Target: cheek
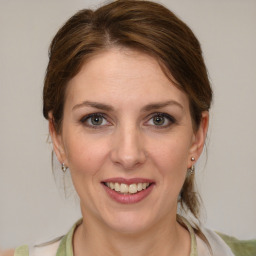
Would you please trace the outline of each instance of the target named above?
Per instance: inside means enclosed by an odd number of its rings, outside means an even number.
[[[189,144],[188,140],[184,140],[184,138],[178,138],[180,139],[174,138],[165,138],[164,140],[160,141],[159,140],[157,144],[154,143],[155,146],[152,146],[150,152],[151,157],[156,165],[158,166],[158,168],[162,175],[171,175],[171,176],[179,174],[180,172],[185,173],[187,168],[187,161],[189,153]]]
[[[95,175],[102,165],[108,153],[107,150],[107,143],[102,139],[99,147],[99,143],[96,138],[92,138],[89,136],[78,136],[76,137],[70,137],[66,141],[65,148],[68,164],[70,169],[74,175]]]

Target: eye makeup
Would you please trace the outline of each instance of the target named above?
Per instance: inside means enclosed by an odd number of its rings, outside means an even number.
[[[81,123],[87,127],[95,129],[103,128],[102,127],[111,125],[111,124],[107,119],[106,115],[102,113],[92,113],[87,115],[86,115],[81,118],[80,121]]]
[[[148,120],[145,124],[147,126],[152,126],[157,129],[162,129],[170,127],[171,125],[176,123],[177,122],[175,118],[169,114],[161,112],[157,112],[157,113],[150,114],[150,116]]]

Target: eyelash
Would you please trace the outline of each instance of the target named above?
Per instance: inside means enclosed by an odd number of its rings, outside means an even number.
[[[99,129],[103,127],[101,126],[107,126],[109,125],[110,121],[109,123],[108,121],[105,114],[101,113],[92,113],[81,118],[80,122],[86,126],[93,129]],[[177,123],[176,122],[176,119],[172,116],[166,113],[158,112],[159,113],[154,113],[150,115],[150,117],[146,123],[147,123],[151,120],[156,117],[164,118],[168,120],[168,124],[166,125],[152,125],[150,124],[146,126],[154,126],[154,128],[161,129],[167,128],[173,124]],[[98,125],[89,124],[87,123],[89,119],[94,117],[96,117],[103,118],[108,124],[100,125],[102,124]]]
[[[106,122],[110,123],[107,120],[106,116],[102,113],[94,113],[87,115],[83,117],[82,118],[80,121],[81,123],[90,128],[97,129],[101,128],[102,126],[102,125],[97,125],[89,124],[87,123],[90,118],[97,117],[102,118],[107,121]],[[103,127],[104,126],[106,125],[103,125]]]
[[[167,128],[173,124],[177,123],[176,122],[176,119],[172,116],[166,113],[158,112],[159,113],[154,113],[150,115],[150,119],[146,122],[148,122],[154,118],[157,117],[163,118],[167,119],[168,123],[169,124],[163,125],[154,125],[153,124],[154,128],[161,129]]]

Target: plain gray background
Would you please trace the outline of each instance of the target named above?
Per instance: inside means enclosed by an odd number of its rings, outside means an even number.
[[[30,0],[0,0],[0,164],[0,247],[5,248],[27,243],[41,242],[66,233],[75,220],[80,217],[79,202],[72,194],[67,201],[61,188],[62,178],[60,169],[56,168],[57,178],[56,185],[51,170],[51,146],[47,141],[48,130],[47,124],[42,115],[42,91],[44,75],[48,59],[47,55],[48,47],[52,38],[62,24],[79,9],[98,6],[103,1],[61,0],[42,1]],[[207,159],[205,154],[197,166],[198,185],[204,202],[204,210],[203,219],[208,227],[245,239],[256,238],[256,99],[256,0],[225,0],[221,1],[197,0],[166,0],[161,2],[171,9],[191,27],[201,42],[215,95],[211,116],[211,124],[208,136]]]

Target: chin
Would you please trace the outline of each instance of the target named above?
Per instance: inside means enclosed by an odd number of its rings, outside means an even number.
[[[156,222],[155,218],[149,216],[145,216],[145,212],[144,214],[140,213],[137,211],[133,211],[131,212],[124,212],[116,214],[117,213],[113,214],[113,212],[109,217],[111,218],[104,219],[105,224],[112,230],[115,232],[122,234],[137,234],[143,232],[147,230],[151,227],[153,226],[154,222]]]

